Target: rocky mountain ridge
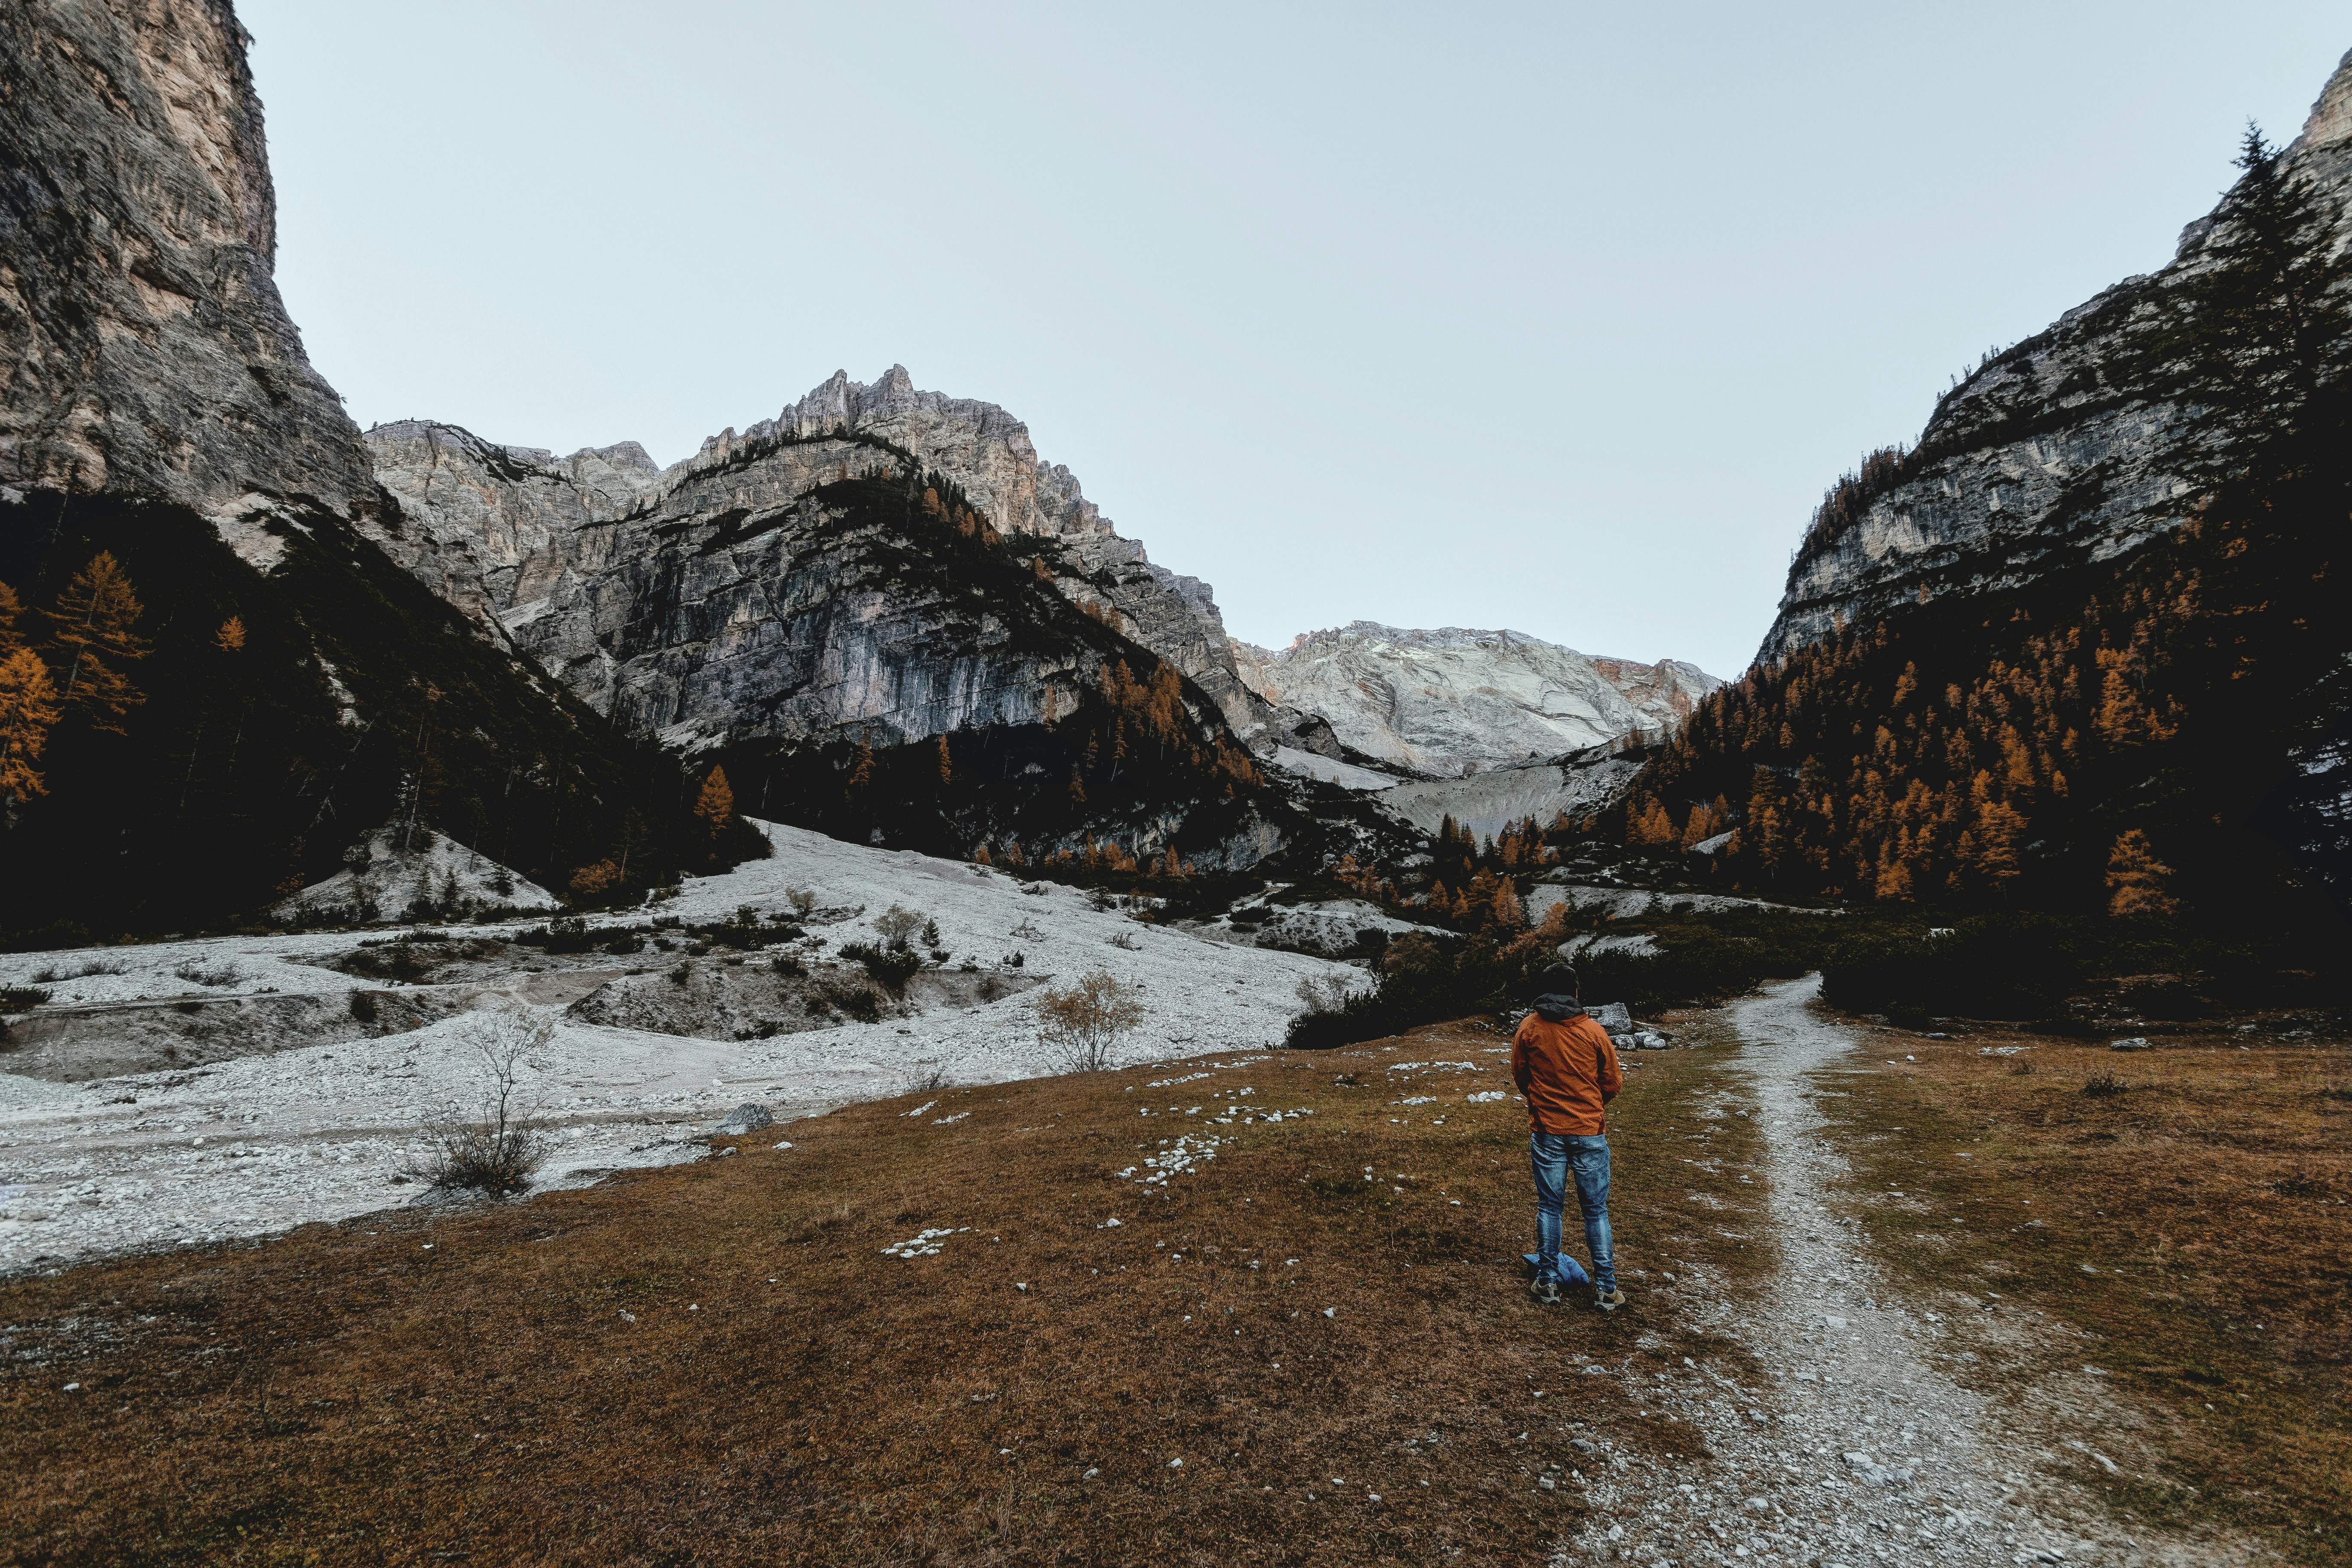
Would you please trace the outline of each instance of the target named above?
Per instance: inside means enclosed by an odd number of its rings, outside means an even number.
[[[815,593],[823,566],[806,552],[811,498],[824,486],[883,472],[945,480],[976,517],[1070,602],[1176,668],[1213,700],[1223,721],[1245,739],[1265,731],[1272,715],[1235,674],[1211,590],[1151,563],[1141,545],[1117,533],[1066,468],[1040,461],[1024,425],[997,405],[917,389],[902,366],[867,384],[839,373],[772,418],[709,438],[693,457],[659,469],[635,442],[583,450],[560,460],[536,449],[494,445],[455,426],[417,420],[377,426],[365,436],[378,478],[399,508],[379,526],[379,542],[422,580],[505,637],[600,711],[692,751],[757,734],[793,740],[853,731],[887,744],[1041,715],[1054,703],[1045,688],[1075,672],[1040,668],[1017,680],[917,672],[928,633],[917,616],[877,642],[862,632],[841,645],[775,617],[807,614],[814,600],[773,592],[783,575]],[[669,614],[671,579],[701,610],[683,622]],[[1007,707],[992,698],[1025,682],[1030,696]],[[867,629],[888,618],[872,605],[853,621]]]
[[[1641,662],[1588,655],[1517,632],[1463,628],[1404,629],[1360,620],[1341,627],[1304,634],[1278,653],[1235,640],[1233,656],[1241,676],[1267,703],[1321,720],[1344,750],[1413,776],[1443,779],[1523,764],[1614,742],[1637,728],[1655,733],[1676,723],[1722,681],[1683,661]]]
[[[2128,278],[1982,365],[1942,398],[1915,447],[1878,454],[1832,490],[1792,562],[1780,611],[1759,652],[1768,661],[1832,635],[1840,626],[1869,625],[1938,597],[2011,591],[2072,566],[2120,556],[2179,525],[2195,500],[2164,457],[2182,416],[2163,357],[2143,352],[2163,324],[2167,293],[2202,266],[2214,225],[2210,215],[2185,228],[2175,258],[2157,274]],[[2349,237],[2352,224],[2342,210],[2352,189],[2352,53],[2347,53],[2286,154],[2286,167],[2336,204]]]

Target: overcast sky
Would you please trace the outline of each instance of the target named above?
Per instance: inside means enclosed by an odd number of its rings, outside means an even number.
[[[1516,628],[1592,653],[1743,668],[1773,616],[1789,555],[1822,489],[1870,447],[1911,439],[1951,375],[2125,275],[2154,269],[2221,188],[2244,120],[2289,140],[2352,37],[2342,5],[2076,1],[1958,5],[883,5],[407,0],[395,6],[244,0],[279,200],[279,282],[313,358],[362,423],[425,416],[557,453],[634,437],[667,464],[718,430],[765,418],[839,368],[866,382],[899,362],[919,385],[1003,404],[1155,561],[1211,581],[1233,633],[1265,645],[1351,620]]]

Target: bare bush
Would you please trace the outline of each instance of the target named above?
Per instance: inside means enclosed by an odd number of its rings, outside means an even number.
[[[1040,1041],[1066,1071],[1098,1071],[1111,1068],[1118,1041],[1145,1017],[1139,987],[1099,969],[1082,977],[1066,990],[1046,989],[1039,994]]]
[[[785,890],[785,898],[794,911],[804,917],[813,911],[817,903],[817,894],[812,889],[788,887]]]
[[[518,1008],[485,1015],[474,1027],[472,1042],[478,1059],[478,1089],[472,1104],[452,1102],[442,1116],[423,1128],[424,1152],[410,1162],[405,1173],[437,1189],[505,1194],[524,1191],[549,1151],[545,1135],[527,1124],[534,1109],[523,1089],[522,1075],[531,1055],[543,1049],[552,1041],[553,1025],[547,1017]]]
[[[914,934],[925,925],[927,917],[919,911],[909,911],[895,902],[887,912],[874,919],[873,927],[890,950],[897,951],[907,949]]]
[[[901,1075],[902,1092],[908,1095],[929,1094],[952,1087],[954,1082],[945,1067],[936,1062],[917,1062]]]
[[[1339,1012],[1358,989],[1350,978],[1335,975],[1315,975],[1302,978],[1296,986],[1295,993],[1309,1010],[1317,1012]]]
[[[128,967],[123,961],[110,959],[86,960],[63,971],[56,966],[47,966],[33,976],[35,984],[43,984],[97,976],[122,974]]]
[[[192,959],[177,964],[173,972],[175,976],[183,981],[209,987],[225,987],[236,984],[243,978],[242,972],[232,963],[208,964],[199,960]]]

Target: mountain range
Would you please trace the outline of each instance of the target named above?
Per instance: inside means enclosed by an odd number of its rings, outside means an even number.
[[[1887,449],[1832,489],[1804,535],[1759,666],[1730,688],[1688,664],[1595,658],[1511,631],[1405,630],[1360,620],[1268,651],[1229,637],[1209,586],[1151,562],[1000,406],[919,389],[900,365],[865,384],[845,374],[664,468],[630,441],[556,456],[421,418],[358,430],[308,359],[274,286],[275,205],[244,32],[226,0],[171,6],[38,7],[22,20],[0,84],[2,338],[15,367],[0,398],[0,573],[37,618],[110,561],[140,596],[118,652],[138,700],[103,716],[69,712],[7,811],[26,919],[180,921],[257,907],[333,871],[345,847],[394,818],[428,825],[553,889],[604,863],[637,887],[733,853],[695,815],[716,769],[747,809],[863,840],[950,853],[1074,854],[1108,841],[1126,856],[1226,868],[1370,850],[1365,834],[1564,812],[1740,819],[1750,780],[1806,763],[1772,750],[1792,729],[1725,726],[1761,681],[1807,651],[1988,616],[2065,618],[2210,512],[2213,384],[2184,370],[2216,336],[2182,314],[2245,247],[2242,195],[2189,226],[2167,269],[2119,284],[1980,366],[1944,398],[1915,447]],[[2352,87],[2340,68],[2274,171],[2340,217],[2352,157]],[[1681,784],[1609,753],[1632,733],[1717,735],[1718,752]],[[2333,777],[2326,724],[2296,746],[2305,778]],[[1979,641],[1966,658],[2006,671],[2025,650]],[[1963,694],[1976,664],[1927,689]],[[2334,712],[2315,689],[2286,710]]]

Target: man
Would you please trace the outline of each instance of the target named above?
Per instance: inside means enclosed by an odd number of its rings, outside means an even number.
[[[1590,1253],[1597,1309],[1612,1312],[1627,1300],[1617,1287],[1607,1206],[1611,1165],[1603,1108],[1622,1088],[1622,1069],[1608,1034],[1583,1011],[1578,1000],[1576,975],[1565,965],[1555,965],[1541,975],[1531,1012],[1514,1035],[1512,1074],[1529,1111],[1530,1150],[1538,1206],[1538,1272],[1529,1292],[1538,1303],[1557,1304],[1560,1300],[1558,1270],[1566,1177],[1573,1173]]]

